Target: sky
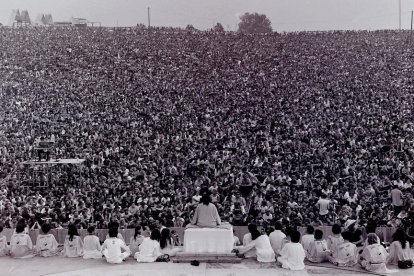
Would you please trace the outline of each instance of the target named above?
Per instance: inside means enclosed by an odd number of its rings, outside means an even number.
[[[31,18],[34,21],[39,13],[51,13],[55,21],[68,21],[71,16],[85,18],[90,21],[101,22],[103,26],[135,26],[138,22],[147,25],[147,8],[150,7],[151,26],[165,26],[184,27],[190,24],[199,29],[205,30],[220,22],[226,30],[235,30],[241,14],[248,12],[256,12],[266,14],[272,22],[273,30],[280,31],[356,30],[399,29],[398,0],[0,0],[0,23],[8,26],[12,9],[28,10]],[[410,29],[411,11],[414,7],[414,0],[401,0],[401,13],[402,29]]]

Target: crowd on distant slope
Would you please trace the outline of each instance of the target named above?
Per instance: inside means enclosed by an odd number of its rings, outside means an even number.
[[[82,29],[46,28],[0,28],[0,178],[6,178],[0,191],[1,221],[5,227],[14,227],[19,219],[25,218],[31,226],[48,222],[54,227],[63,227],[71,222],[85,229],[92,223],[103,229],[112,221],[118,221],[121,228],[158,224],[170,227],[187,225],[203,193],[209,191],[223,219],[237,226],[252,222],[265,226],[283,218],[285,224],[314,226],[358,220],[360,225],[372,224],[393,226],[410,225],[414,217],[413,190],[414,99],[412,71],[414,51],[404,32],[336,32],[245,35],[234,33],[193,32],[158,29],[151,30],[91,28]],[[49,188],[36,190],[21,186],[15,172],[24,169],[20,162],[38,158],[32,147],[36,138],[53,136],[56,142],[56,158],[85,158],[84,164],[55,167]]]

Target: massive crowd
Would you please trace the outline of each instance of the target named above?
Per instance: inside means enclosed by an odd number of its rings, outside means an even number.
[[[389,31],[373,32],[337,32],[248,35],[233,33],[192,32],[163,29],[150,30],[91,28],[80,29],[26,28],[18,29],[0,28],[0,177],[2,181],[0,200],[1,222],[6,227],[14,227],[22,217],[32,226],[46,222],[57,228],[64,227],[70,222],[86,229],[91,223],[103,229],[112,221],[117,221],[121,228],[158,224],[170,227],[187,225],[203,193],[209,190],[223,220],[239,226],[251,222],[265,226],[281,219],[286,224],[316,226],[358,220],[360,225],[372,224],[393,226],[410,225],[414,211],[412,182],[414,178],[412,167],[414,135],[413,112],[414,101],[412,71],[414,52],[407,34]],[[20,162],[38,158],[32,147],[36,138],[54,136],[56,149],[51,158],[85,158],[83,165],[54,165],[51,181],[44,175],[36,181],[49,183],[47,189],[36,189],[22,185],[22,179],[32,177],[41,166],[28,168]]]

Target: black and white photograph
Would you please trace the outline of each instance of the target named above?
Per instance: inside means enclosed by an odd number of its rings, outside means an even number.
[[[299,276],[414,275],[414,0],[0,0],[0,276],[79,276],[157,275],[162,276]]]

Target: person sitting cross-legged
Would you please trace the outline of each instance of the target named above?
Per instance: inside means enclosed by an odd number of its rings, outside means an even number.
[[[65,257],[73,258],[77,257],[81,257],[83,254],[83,243],[81,238],[78,233],[78,231],[75,224],[69,224],[68,229],[68,233],[65,239],[64,244],[64,248],[63,252]]]
[[[14,258],[30,258],[35,256],[34,252],[33,251],[33,244],[31,239],[29,235],[25,233],[24,233],[26,225],[23,223],[19,222],[16,227],[15,232],[17,232],[12,235],[10,242],[10,255]]]
[[[370,233],[367,237],[367,245],[364,249],[360,256],[360,260],[359,261],[362,267],[371,272],[380,273],[387,273],[388,271],[386,264],[388,253],[382,245],[378,243],[378,237],[375,233]]]
[[[87,230],[88,234],[84,239],[84,252],[83,259],[101,259],[102,257],[101,246],[99,238],[95,235],[94,236],[95,227],[93,226],[89,226]]]
[[[252,240],[249,244],[236,248],[239,250],[239,254],[243,254],[249,251],[254,248],[256,249],[257,261],[262,262],[274,262],[276,261],[274,252],[270,242],[269,237],[265,234],[260,233],[256,225],[252,224],[249,227],[249,231],[251,235]]]
[[[280,253],[280,257],[277,258],[277,261],[281,264],[283,268],[293,270],[301,270],[305,269],[304,259],[306,255],[302,245],[300,243],[300,232],[296,230],[290,230],[290,242],[286,243],[283,247]]]
[[[211,199],[210,195],[206,193],[202,195],[201,199],[201,203],[197,205],[191,224],[187,225],[187,228],[217,228],[230,229],[231,225],[222,222],[215,205],[211,203]]]
[[[130,250],[128,246],[126,246],[125,242],[117,237],[118,235],[118,229],[115,227],[111,227],[113,228],[110,228],[108,233],[109,237],[105,241],[102,247],[102,253],[105,257],[108,263],[119,264],[123,262],[124,260],[130,256]]]
[[[315,230],[314,235],[315,240],[311,242],[310,241],[309,248],[307,251],[307,258],[310,262],[317,263],[328,261],[328,257],[330,254],[326,240],[323,239],[323,232],[319,229]]]
[[[358,260],[358,251],[357,247],[354,243],[350,242],[351,237],[352,239],[352,235],[350,232],[346,231],[341,234],[344,240],[345,241],[341,244],[337,245],[337,249],[331,253],[333,254],[329,256],[328,257],[329,261],[334,264],[336,265],[345,267],[352,266],[356,265]]]
[[[49,257],[58,255],[60,252],[58,246],[58,244],[54,235],[49,233],[49,232],[51,228],[50,224],[46,223],[43,223],[41,227],[43,234],[39,234],[36,241],[36,251],[40,257]]]

